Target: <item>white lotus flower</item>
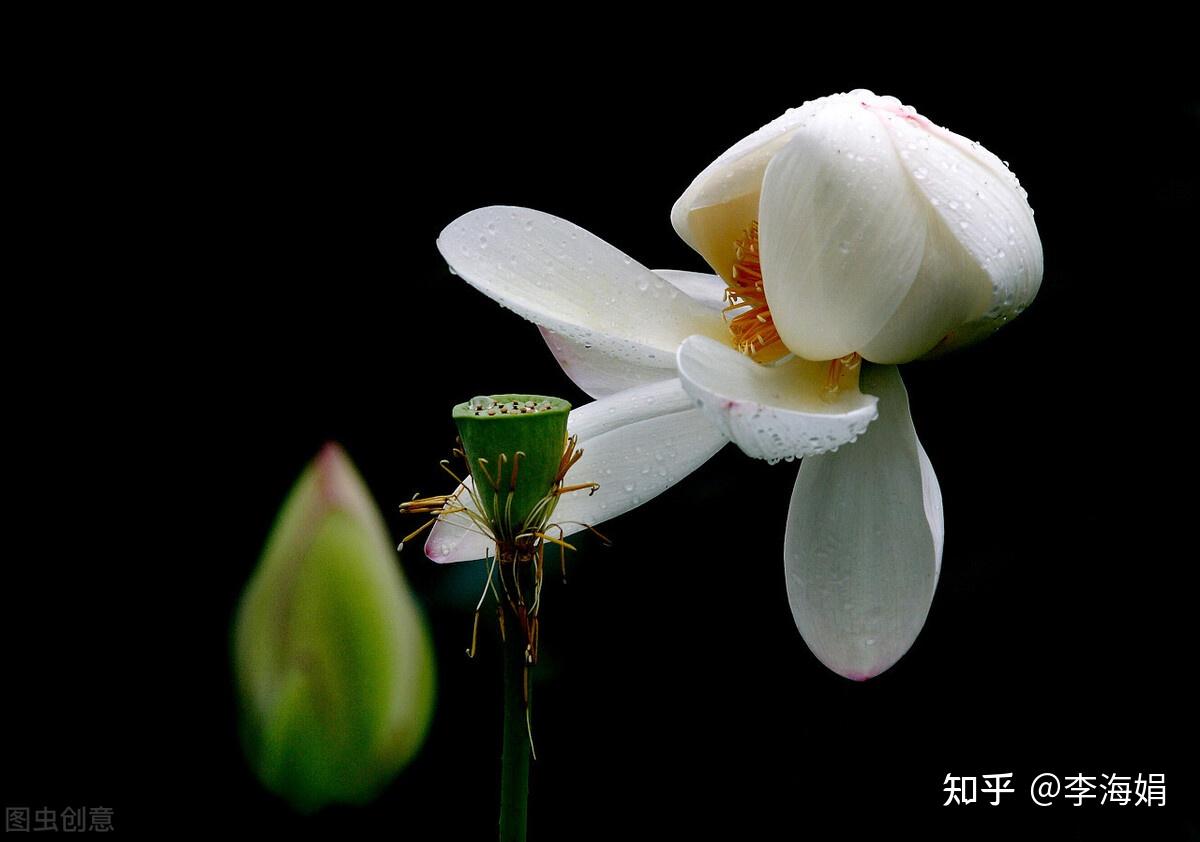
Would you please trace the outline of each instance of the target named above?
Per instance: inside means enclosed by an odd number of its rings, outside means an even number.
[[[1023,310],[1036,295],[1042,276],[1042,248],[1024,190],[1003,162],[981,146],[933,124],[897,100],[861,90],[815,100],[791,110],[729,149],[695,179],[671,210],[673,227],[728,281],[738,260],[734,250],[756,223],[761,263],[761,290],[750,289],[750,301],[768,303],[774,330],[758,357],[775,341],[808,360],[835,359],[854,352],[876,363],[901,363],[980,338]]]
[[[702,173],[676,204],[672,216],[676,228],[719,274],[648,270],[599,238],[564,220],[524,208],[488,207],[463,215],[444,230],[437,245],[457,275],[539,327],[566,373],[596,401],[572,412],[569,427],[585,454],[571,476],[601,483],[596,495],[564,498],[554,519],[595,525],[654,497],[699,466],[731,438],[748,455],[773,461],[804,457],[792,498],[784,545],[789,598],[801,635],[823,663],[844,676],[863,680],[887,669],[908,649],[925,621],[940,568],[943,528],[940,489],[911,423],[904,388],[896,367],[859,362],[896,363],[980,337],[1026,306],[1041,278],[1041,248],[1024,195],[1004,166],[985,150],[924,120],[895,101],[857,92],[807,103],[738,143]],[[425,549],[431,559],[443,562],[482,558],[488,546],[461,521],[448,516],[433,529]]]

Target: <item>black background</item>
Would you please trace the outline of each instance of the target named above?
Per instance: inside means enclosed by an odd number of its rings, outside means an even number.
[[[795,465],[757,463],[730,446],[666,495],[607,525],[613,549],[585,541],[566,586],[552,581],[544,598],[530,838],[821,838],[902,832],[1170,839],[1196,838],[1194,493],[1187,322],[1194,298],[1197,99],[1169,59],[1129,68],[1099,49],[1056,58],[1010,44],[1005,63],[873,60],[822,47],[814,32],[774,67],[714,44],[559,46],[498,31],[466,42],[441,30],[316,20],[131,42],[70,65],[43,64],[49,98],[22,87],[29,192],[15,233],[25,240],[8,317],[12,495],[4,576],[6,806],[112,806],[118,831],[235,830],[480,840],[494,837],[500,719],[498,661],[490,628],[476,662],[463,657],[480,570],[437,567],[412,550],[401,563],[430,620],[440,664],[437,712],[422,754],[372,806],[299,817],[259,788],[239,754],[229,661],[231,615],[289,485],[327,439],[343,443],[399,536],[412,527],[394,508],[415,493],[445,490],[437,465],[454,441],[448,407],[476,393],[523,391],[586,400],[559,370],[533,328],[448,274],[433,242],[458,214],[496,202],[529,206],[573,220],[650,267],[705,269],[669,227],[669,207],[698,171],[729,145],[794,104],[858,86],[893,95],[1006,159],[1029,192],[1045,251],[1044,285],[1032,308],[988,342],[946,359],[903,367],[916,427],[941,480],[947,536],[941,581],[923,634],[897,667],[862,685],[831,674],[809,654],[790,617],[781,567],[783,530]],[[1167,808],[1030,807],[1027,784],[1038,773],[1167,773]],[[1000,807],[942,808],[944,775],[1014,772],[1017,792]]]

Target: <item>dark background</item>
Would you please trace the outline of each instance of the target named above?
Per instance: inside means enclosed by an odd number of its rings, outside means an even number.
[[[859,59],[821,47],[817,34],[776,67],[715,48],[547,47],[498,32],[465,43],[443,31],[317,21],[187,41],[135,42],[68,66],[43,64],[49,98],[22,87],[30,190],[16,234],[27,238],[8,311],[12,491],[3,603],[6,666],[3,798],[7,806],[111,806],[119,832],[251,831],[451,839],[493,838],[497,795],[500,684],[494,632],[486,623],[478,660],[463,657],[481,570],[437,567],[412,550],[401,563],[431,622],[439,663],[438,709],[422,754],[372,806],[299,817],[258,787],[239,754],[229,661],[231,614],[288,488],[325,440],[341,441],[362,472],[397,537],[413,527],[394,508],[415,493],[447,490],[436,465],[454,441],[448,407],[476,393],[523,391],[586,400],[554,364],[534,329],[448,274],[433,242],[458,214],[495,202],[529,206],[573,220],[652,268],[706,268],[669,227],[669,207],[698,171],[731,143],[803,100],[860,86],[893,95],[1006,159],[1029,192],[1046,253],[1043,288],[1031,309],[986,343],[946,359],[903,367],[915,422],[945,494],[946,540],[942,577],[924,632],[897,667],[862,685],[828,672],[808,651],[790,618],[781,563],[783,528],[796,465],[755,462],[731,446],[663,497],[607,525],[613,549],[584,541],[566,586],[552,580],[544,598],[530,838],[821,838],[944,829],[949,837],[1197,838],[1194,491],[1188,343],[1196,274],[1197,98],[1168,57],[1130,69],[1099,50],[1045,59],[1014,45],[1004,69]],[[1038,774],[1167,773],[1168,808],[1030,807],[1028,783]],[[1016,790],[1001,807],[942,808],[944,776],[1015,772]]]

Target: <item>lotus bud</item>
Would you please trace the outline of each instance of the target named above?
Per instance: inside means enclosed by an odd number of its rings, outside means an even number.
[[[424,619],[404,579],[384,523],[363,482],[343,450],[330,443],[305,470],[288,496],[238,608],[234,629],[234,660],[245,752],[262,784],[305,813],[332,802],[361,803],[371,800],[419,750],[431,717],[434,692],[434,656]]]

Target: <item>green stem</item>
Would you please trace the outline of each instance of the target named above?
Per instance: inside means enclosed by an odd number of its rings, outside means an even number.
[[[525,657],[526,640],[517,618],[508,612],[506,635],[504,646],[504,713],[499,831],[500,842],[524,842],[526,835],[528,796],[528,775],[530,763],[530,744],[526,718]]]

